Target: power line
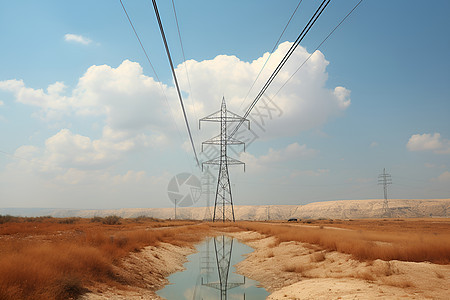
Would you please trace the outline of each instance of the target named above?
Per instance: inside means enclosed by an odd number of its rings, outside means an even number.
[[[327,40],[353,12],[361,3],[364,0],[360,0],[346,16],[337,24],[334,28],[325,38],[306,59],[296,70],[277,91],[272,98],[272,101],[278,94],[285,86],[295,75],[309,60],[314,53],[324,44]]]
[[[196,112],[195,106],[192,94],[192,90],[190,80],[190,78],[188,74],[188,69],[187,67],[185,53],[181,35],[181,33],[177,16],[174,0],[172,0],[172,5],[175,19],[178,33],[180,44],[182,52],[183,59],[183,63],[185,67],[186,76],[188,83],[191,99],[193,109],[194,113],[195,119],[198,119]]]
[[[154,68],[153,64],[152,64],[148,55],[145,49],[137,32],[132,22],[122,1],[123,0],[119,0],[129,22],[139,43],[152,69],[158,82],[161,82]]]
[[[183,64],[184,64],[187,81],[188,83],[190,99],[195,119],[195,121],[199,119],[197,114],[196,111],[195,105],[194,98],[192,91],[189,74],[188,75],[188,70],[184,48],[181,35],[181,32],[180,28],[176,11],[175,4],[174,0],[172,0],[172,5],[175,19],[178,33],[179,40],[182,52],[183,60]],[[198,132],[195,133],[197,133],[196,137],[199,138],[199,136]]]
[[[172,119],[176,129],[179,135],[182,141],[182,137],[176,122],[175,121],[174,115],[170,106],[168,99],[158,75],[145,49],[137,32],[129,15],[128,14],[126,9],[122,1],[123,0],[119,0],[126,16],[141,47],[142,51],[143,51],[148,62],[154,74],[162,93],[164,97],[168,108]]]
[[[241,104],[241,107],[245,101],[256,83],[261,74],[268,62],[274,52],[280,41],[290,23],[297,11],[299,7],[303,0],[300,0],[298,4],[292,14],[284,28],[274,45],[272,49],[257,76],[251,86]]]
[[[200,167],[199,159],[198,158],[194,144],[192,136],[184,105],[181,93],[176,75],[169,49],[167,41],[165,35],[162,22],[159,13],[156,2],[156,0],[152,0],[153,6],[158,22],[161,34],[164,44],[166,52],[169,62],[174,80],[183,114],[187,129],[191,144],[197,164],[198,167]]]
[[[261,90],[251,104],[247,110],[243,117],[245,119],[249,115],[251,111],[262,96],[273,81],[294,51],[307,34],[317,20],[323,12],[330,2],[332,0],[323,0],[322,2],[309,21],[288,51],[267,81]],[[232,137],[237,131],[243,123],[241,120],[229,136]]]

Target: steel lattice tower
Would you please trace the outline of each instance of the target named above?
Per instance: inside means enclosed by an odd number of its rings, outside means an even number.
[[[383,169],[383,173],[378,176],[378,183],[379,185],[383,185],[384,193],[383,212],[383,217],[391,217],[392,215],[391,211],[388,204],[387,187],[388,185],[392,184],[392,182],[391,175],[386,173],[385,168]]]
[[[201,283],[204,285],[209,287],[214,288],[220,291],[220,300],[227,300],[228,289],[229,290],[245,284],[245,276],[243,282],[230,282],[228,278],[231,259],[232,258],[233,238],[231,238],[223,235],[214,237],[214,243],[218,273],[219,281],[215,282]],[[245,293],[244,298],[245,300]]]
[[[216,192],[213,218],[213,222],[220,220],[224,222],[228,220],[234,222],[235,220],[231,188],[228,166],[231,165],[238,165],[243,164],[245,169],[245,164],[237,159],[232,158],[227,155],[227,149],[228,145],[244,145],[244,152],[245,150],[245,143],[236,139],[231,136],[228,136],[227,127],[230,123],[247,121],[249,126],[249,120],[227,110],[225,100],[223,97],[220,110],[210,115],[199,120],[199,128],[201,121],[220,122],[220,135],[212,138],[202,143],[202,152],[204,144],[216,145],[220,145],[220,156],[202,163],[202,169],[204,164],[217,165],[219,166],[219,171]]]

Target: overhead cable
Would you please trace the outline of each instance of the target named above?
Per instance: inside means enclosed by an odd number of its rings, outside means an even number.
[[[155,75],[155,76],[159,83],[160,82],[159,78],[154,68],[153,64],[152,64],[148,55],[145,49],[137,32],[128,14],[122,1],[123,0],[119,0],[129,22],[138,41],[152,69],[152,70]]]
[[[298,4],[289,19],[283,30],[274,45],[266,60],[260,70],[258,74],[247,93],[242,102],[241,107],[245,101],[256,83],[261,74],[268,62],[274,52],[280,41],[290,23],[297,11],[299,7],[303,0],[300,0]]]
[[[119,0],[126,16],[141,47],[144,53],[147,60],[150,65],[153,72],[163,95],[165,99],[167,105],[172,119],[175,127],[181,139],[181,134],[175,121],[174,115],[171,108],[167,98],[167,96],[157,73],[145,49],[137,32],[129,15],[128,14],[126,9],[122,1],[123,0]]]
[[[330,2],[332,0],[323,0],[322,2],[309,21],[292,45],[283,58],[272,74],[264,85],[247,110],[243,117],[244,119],[247,118],[251,111],[273,81],[287,61],[294,51],[310,30],[314,24],[323,12]],[[241,120],[229,136],[232,137],[238,130],[243,123]]]
[[[185,53],[180,30],[178,19],[175,6],[174,0],[172,0],[172,5],[175,19],[178,33],[180,45],[181,47],[183,59],[183,62],[185,69],[186,76],[188,83],[190,95],[191,100],[194,113],[196,119],[198,119],[195,108],[194,101],[192,95],[192,90],[190,80],[188,73],[188,69],[187,67]]]
[[[272,101],[278,94],[285,86],[294,76],[306,63],[311,57],[327,40],[353,12],[361,3],[364,0],[360,0],[346,16],[337,24],[334,28],[325,38],[305,60],[296,70],[277,91],[272,98]]]
[[[159,25],[160,31],[168,58],[172,73],[175,84],[177,90],[178,96],[182,110],[186,126],[195,158],[198,168],[200,165],[196,150],[194,144],[191,131],[187,117],[181,93],[176,75],[170,52],[164,31],[163,26],[157,6],[156,0],[152,0],[153,6],[157,20]]]

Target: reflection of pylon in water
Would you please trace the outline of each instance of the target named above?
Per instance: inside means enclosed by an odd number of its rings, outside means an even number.
[[[229,123],[249,121],[236,114],[229,111],[226,107],[225,99],[223,98],[220,110],[199,120],[199,125],[201,121],[216,122],[220,122],[221,128],[220,134],[202,143],[202,147],[205,144],[216,145],[220,145],[220,156],[202,163],[202,167],[205,164],[215,165],[219,166],[219,172],[217,182],[213,220],[214,221],[222,220],[222,222],[229,221],[235,221],[230,180],[228,166],[231,165],[235,165],[244,164],[244,171],[245,169],[245,164],[237,159],[232,158],[227,155],[227,151],[228,145],[240,145],[245,144],[229,135],[228,137],[227,127]]]
[[[233,243],[233,239],[229,237],[223,235],[221,236],[214,237],[214,245],[215,249],[218,272],[219,278],[219,282],[207,282],[209,283],[202,282],[202,284],[209,287],[214,288],[220,291],[221,295],[220,300],[227,300],[227,291],[231,289],[245,284],[245,276],[244,278],[244,282],[229,282],[228,280],[231,258]]]
[[[200,270],[202,278],[202,283],[209,283],[211,274],[213,272],[214,268],[214,262],[210,254],[210,243],[211,239],[209,237],[206,242],[206,248],[204,252],[202,253]]]
[[[210,204],[211,195],[215,192],[213,191],[214,187],[214,177],[208,167],[207,165],[206,167],[202,177],[202,195],[204,195],[206,202],[205,212],[204,216],[204,220],[211,221],[212,219]]]

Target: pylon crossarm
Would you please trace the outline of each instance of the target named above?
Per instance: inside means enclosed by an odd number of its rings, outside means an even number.
[[[244,144],[245,146],[245,143],[230,136],[228,136],[227,139],[227,145],[239,145]]]
[[[199,121],[215,121],[220,122],[221,118],[221,112],[220,110],[218,111],[213,113],[205,117],[200,119]]]
[[[245,164],[245,163],[233,158],[227,156],[227,164],[230,165],[236,165]]]

